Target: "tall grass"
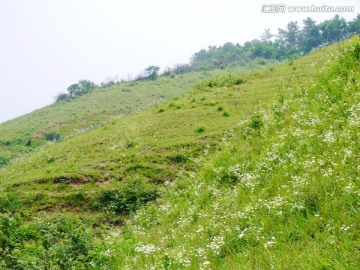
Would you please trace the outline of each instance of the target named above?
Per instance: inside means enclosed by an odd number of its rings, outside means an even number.
[[[209,160],[205,157],[199,160],[199,173],[188,173],[178,181],[163,188],[163,196],[155,204],[151,204],[136,213],[126,226],[111,237],[111,253],[119,269],[357,269],[359,261],[359,184],[360,84],[360,45],[358,37],[354,42],[333,56],[333,60],[316,76],[309,87],[296,89],[287,97],[281,96],[272,109],[259,111],[242,123],[231,136],[224,137],[223,150],[217,153],[214,158]]]
[[[33,155],[1,169],[0,262],[0,267],[7,269],[356,269],[359,261],[359,198],[360,70],[360,38],[353,38],[341,51],[330,55],[331,59],[314,78],[310,78],[315,70],[314,57],[296,60],[296,71],[285,64],[269,71],[252,73],[240,79],[230,76],[209,80],[199,85],[185,96],[176,99],[159,114],[159,107],[125,119],[117,120],[99,129],[58,144],[52,142],[45,148]],[[280,88],[277,100],[271,107],[260,106],[258,99],[267,97],[271,100]],[[231,112],[227,118],[222,115],[224,108]],[[301,81],[300,74],[306,74],[307,81]]]

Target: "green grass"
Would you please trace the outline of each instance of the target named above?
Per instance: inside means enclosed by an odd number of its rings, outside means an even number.
[[[275,62],[268,61],[266,65],[261,65],[254,63],[250,63],[244,67],[238,66],[232,67],[222,70],[217,70],[202,72],[193,72],[171,77],[160,77],[154,81],[146,81],[124,82],[105,88],[99,88],[94,90],[89,94],[73,99],[75,100],[58,102],[28,114],[0,124],[0,167],[8,163],[13,159],[27,153],[30,153],[46,143],[46,134],[54,133],[59,134],[62,140],[81,134],[100,127],[113,120],[137,113],[172,99],[185,93],[191,89],[193,84],[199,81],[230,72],[245,73],[255,69],[264,69]]]
[[[49,142],[47,146],[29,156],[24,156],[0,171],[0,183],[18,183],[33,179],[42,180],[50,180],[64,177],[78,179],[86,177],[93,180],[116,181],[130,179],[139,175],[152,181],[161,182],[173,179],[177,172],[171,168],[168,157],[171,152],[191,152],[191,156],[195,158],[203,153],[204,146],[214,148],[225,131],[233,129],[252,112],[261,106],[271,103],[278,93],[289,87],[289,83],[297,84],[300,79],[308,78],[313,76],[318,66],[329,57],[328,52],[324,55],[320,50],[310,57],[306,57],[298,61],[299,68],[295,71],[286,64],[280,66],[274,71],[255,72],[245,76],[225,76],[218,79],[207,81],[197,84],[192,91],[182,97],[173,99],[170,103],[160,105],[149,110],[118,119],[108,120],[104,126],[57,143]],[[219,105],[226,107],[226,117],[218,112]],[[132,169],[135,164],[139,169]],[[163,113],[158,112],[163,107]],[[245,81],[238,84],[238,80]]]
[[[259,110],[240,124],[231,134],[224,135],[222,149],[211,156],[204,156],[198,160],[198,172],[186,174],[162,189],[162,197],[154,204],[150,204],[135,214],[125,227],[113,231],[109,248],[113,250],[114,261],[119,269],[325,269],[357,269],[360,257],[359,246],[359,150],[358,137],[360,133],[360,39],[358,38],[340,53],[334,55],[331,63],[306,85],[298,85],[284,96],[279,94],[278,100],[271,108]]]
[[[265,70],[243,75],[225,75],[198,83],[188,93],[139,113],[118,119],[108,120],[106,125],[60,142],[50,142],[30,155],[23,157],[0,169],[1,207],[6,214],[0,217],[3,232],[0,236],[0,255],[3,265],[21,268],[45,266],[46,257],[50,267],[54,267],[65,261],[71,263],[65,267],[83,267],[99,269],[237,269],[355,269],[359,258],[359,217],[358,212],[359,182],[359,120],[360,52],[359,37],[341,44],[348,47],[342,54],[338,54],[338,45],[320,49],[308,56],[296,60],[291,66],[287,63]],[[58,223],[71,224],[71,219],[83,229],[77,232],[71,225],[57,230]],[[59,251],[64,244],[73,247],[66,255]],[[40,241],[47,235],[51,241],[47,244]],[[37,224],[44,230],[33,230],[33,224]],[[78,250],[84,244],[84,254]]]

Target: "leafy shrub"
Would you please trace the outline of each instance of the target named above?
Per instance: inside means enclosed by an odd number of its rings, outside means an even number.
[[[6,213],[13,213],[20,209],[22,205],[20,200],[19,199],[19,194],[17,193],[10,193],[4,197],[0,198],[0,206],[1,212]]]
[[[71,98],[89,93],[92,89],[96,88],[97,86],[96,84],[90,81],[86,80],[80,80],[78,83],[70,85],[67,89]]]
[[[66,198],[69,204],[71,204],[73,206],[77,206],[79,207],[83,205],[86,199],[85,195],[81,192],[77,192],[79,193],[73,193],[69,194]]]
[[[68,94],[66,93],[61,93],[57,95],[56,98],[56,102],[65,101],[72,99],[70,98],[72,97]]]
[[[201,133],[205,132],[205,128],[203,127],[199,127],[196,129],[196,133]]]
[[[120,189],[114,189],[104,190],[99,197],[94,200],[92,204],[96,209],[101,207],[113,213],[128,213],[136,210],[148,202],[153,201],[158,197],[158,193],[156,188],[142,180],[140,179],[128,183]]]
[[[0,155],[0,167],[7,165],[10,160],[10,158],[4,155]]]
[[[131,140],[129,140],[125,142],[125,147],[126,149],[133,148],[135,146],[136,142]]]
[[[57,141],[61,140],[61,134],[60,134],[56,132],[47,132],[49,133],[45,133],[44,136],[45,140],[50,141]]]
[[[242,76],[238,75],[230,74],[227,75],[218,77],[207,81],[201,82],[195,85],[195,89],[211,88],[224,87],[229,87],[242,84],[246,82],[245,81]]]
[[[111,80],[110,80],[106,82],[102,82],[100,85],[100,87],[105,88],[106,87],[110,87],[116,84],[116,82]]]
[[[255,113],[251,116],[251,120],[249,124],[249,127],[253,129],[260,129],[260,127],[261,127],[263,123],[262,122],[262,117],[259,113]]]
[[[52,163],[56,160],[55,156],[51,155],[47,156],[47,160],[46,158],[47,163]]]
[[[109,258],[103,255],[105,247],[100,245],[94,241],[91,231],[92,223],[88,220],[63,216],[55,219],[37,219],[37,222],[30,224],[26,224],[21,220],[20,216],[7,214],[0,216],[0,269],[100,269],[100,264],[109,270],[110,264]],[[93,267],[89,268],[84,266],[90,266],[90,262]]]
[[[178,153],[173,155],[169,158],[172,162],[179,163],[185,163],[189,158],[185,155]]]

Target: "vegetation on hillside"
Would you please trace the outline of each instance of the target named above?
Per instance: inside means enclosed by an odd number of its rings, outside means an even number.
[[[283,60],[293,56],[297,56],[308,53],[315,48],[321,45],[334,43],[360,33],[360,14],[352,21],[348,22],[336,15],[333,19],[318,23],[310,17],[303,21],[303,26],[301,29],[296,21],[289,22],[286,29],[278,29],[278,34],[272,34],[269,29],[266,29],[261,38],[246,42],[242,45],[228,42],[222,46],[211,46],[206,50],[204,49],[194,54],[191,60],[191,69],[198,69],[203,70],[215,68],[222,68],[230,64],[243,64],[250,60],[259,58]]]
[[[243,65],[258,58],[265,63],[262,59],[283,60],[308,53],[312,50],[322,45],[328,45],[350,37],[360,33],[360,13],[354,20],[347,22],[342,18],[337,15],[332,19],[317,24],[316,21],[309,17],[303,21],[303,28],[300,27],[296,21],[289,22],[286,29],[278,29],[278,34],[271,34],[270,29],[266,29],[259,39],[246,42],[242,45],[229,42],[221,46],[209,46],[208,50],[203,49],[196,53],[192,56],[189,64],[178,64],[171,68],[167,68],[162,74],[162,76],[172,76],[199,70],[210,70],[220,68],[224,68],[230,65]],[[69,94],[63,93],[59,94],[56,98],[57,101],[68,100],[74,97],[89,93],[91,89],[111,86],[120,83],[118,79],[110,79],[98,85],[86,80],[82,80],[68,87]],[[140,74],[135,77],[134,81],[149,80],[156,80],[159,76],[160,67],[152,65],[148,67]],[[126,80],[120,80],[121,83]]]
[[[47,146],[0,169],[0,204],[2,211],[0,218],[0,266],[5,269],[267,269],[355,269],[360,257],[356,244],[359,233],[358,199],[359,195],[359,153],[358,140],[360,124],[359,94],[360,80],[360,39],[355,37],[338,51],[338,46],[319,50],[306,57],[290,61],[278,66],[244,75],[226,75],[200,82],[188,93],[144,112],[111,121],[102,127],[58,143],[49,142]]]
[[[269,109],[260,110],[244,121],[228,136],[223,137],[223,149],[210,158],[205,156],[199,160],[199,173],[190,173],[163,189],[163,196],[158,201],[137,212],[122,230],[115,230],[109,238],[111,250],[118,267],[122,269],[305,269],[356,269],[360,258],[358,246],[360,179],[359,169],[360,99],[360,39],[356,38],[354,42],[333,56],[334,61],[325,67],[310,84],[300,84],[296,88],[279,94],[278,101]]]
[[[49,141],[54,141],[48,136],[52,134],[56,141],[65,140],[70,137],[74,137],[100,127],[115,119],[138,113],[147,109],[152,106],[160,104],[183,94],[191,89],[193,84],[203,80],[224,74],[231,73],[241,74],[256,70],[266,69],[276,61],[266,61],[266,63],[260,63],[256,61],[243,66],[236,66],[221,70],[217,70],[192,72],[175,76],[163,76],[156,79],[158,80],[145,80],[126,82],[112,83],[108,82],[100,88],[93,88],[85,95],[76,95],[70,99],[70,94],[64,94],[65,98],[53,104],[18,118],[5,122],[0,125],[0,168],[22,155],[31,153],[44,145]]]
[[[121,81],[108,80],[99,85],[85,79],[69,86],[66,93],[59,94],[54,104],[0,125],[0,269],[336,269],[356,269],[360,259],[359,243],[360,149],[360,36],[341,42],[341,40],[360,33],[360,14],[353,21],[347,22],[338,16],[318,24],[310,18],[304,20],[302,30],[295,21],[274,35],[267,29],[260,40],[249,41],[242,45],[229,43],[195,53],[189,64],[176,66],[159,73],[160,67],[150,66],[133,80]]]
[[[293,62],[297,56],[306,53],[320,45],[338,41],[359,32],[360,26],[360,15],[352,21],[348,22],[338,16],[330,20],[318,24],[310,18],[304,20],[304,26],[301,30],[296,22],[290,22],[286,30],[280,29],[278,35],[271,34],[267,29],[260,39],[247,42],[243,45],[227,43],[219,47],[213,46],[194,54],[190,64],[178,65],[167,69],[160,75],[158,66],[149,66],[133,80],[128,81],[108,78],[105,82],[98,85],[88,80],[82,80],[69,86],[66,93],[61,93],[56,97],[57,103],[0,125],[0,168],[23,154],[28,154],[42,146],[49,140],[48,134],[55,134],[57,141],[104,125],[109,118],[113,117],[117,118],[141,111],[162,101],[178,96],[191,89],[191,85],[203,79],[230,72],[243,73],[257,69],[264,69],[269,65],[288,58]],[[111,94],[112,98],[108,98]]]

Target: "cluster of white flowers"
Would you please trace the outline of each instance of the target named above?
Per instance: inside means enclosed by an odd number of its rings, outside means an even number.
[[[276,244],[274,235],[271,239],[272,240],[267,241],[264,245],[265,248],[268,248],[274,246]]]
[[[144,243],[140,243],[135,249],[136,252],[138,252],[146,254],[150,254],[160,250],[161,249],[157,247],[152,244],[144,245],[142,244]]]
[[[336,140],[334,132],[333,133],[330,129],[325,135],[324,133],[324,137],[323,141],[330,144],[334,143]]]
[[[349,124],[354,127],[359,127],[360,125],[360,102],[351,107],[349,111],[350,115],[348,119],[349,120]]]
[[[224,237],[220,236],[215,236],[212,241],[207,247],[209,247],[215,254],[219,254],[220,252],[221,247],[225,244]]]

